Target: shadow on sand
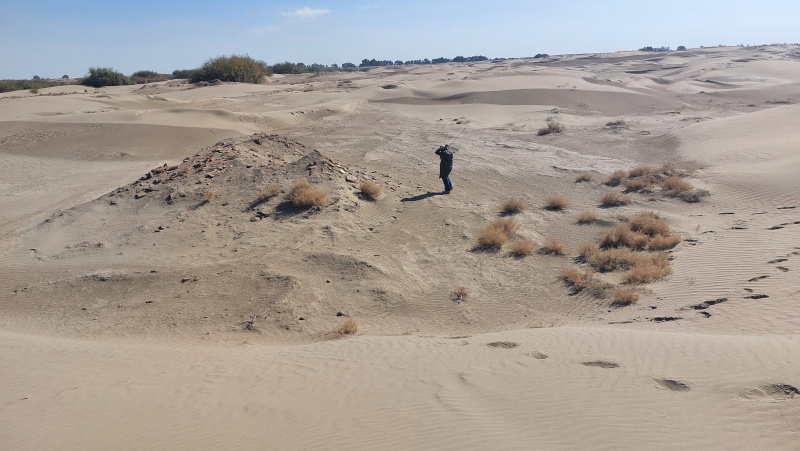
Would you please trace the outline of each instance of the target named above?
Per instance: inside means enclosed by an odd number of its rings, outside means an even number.
[[[401,202],[413,202],[421,200],[435,196],[445,194],[442,192],[432,192],[428,191],[427,193],[416,195],[418,196],[409,197],[401,199]]]

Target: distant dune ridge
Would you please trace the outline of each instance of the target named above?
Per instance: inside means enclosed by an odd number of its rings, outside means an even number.
[[[9,449],[217,448],[235,446],[280,448],[449,449],[795,449],[800,435],[800,284],[800,200],[797,195],[800,160],[800,51],[796,45],[556,56],[540,59],[374,67],[367,71],[276,75],[264,84],[224,83],[200,86],[177,80],[96,89],[66,85],[0,95],[0,380],[0,442]],[[435,149],[456,139],[452,194],[442,195]]]

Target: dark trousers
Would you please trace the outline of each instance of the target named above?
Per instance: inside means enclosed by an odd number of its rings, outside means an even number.
[[[452,190],[452,184],[449,178],[450,177],[446,177],[442,179],[444,184],[444,188],[445,192],[448,192]]]

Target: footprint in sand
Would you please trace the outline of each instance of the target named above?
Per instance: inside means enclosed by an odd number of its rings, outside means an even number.
[[[743,392],[739,395],[744,398],[757,400],[758,399],[787,400],[790,399],[800,399],[800,390],[794,386],[787,384],[779,383],[766,385]]]
[[[653,380],[661,387],[673,391],[681,392],[684,391],[689,391],[690,387],[686,383],[670,379],[660,378],[654,378]]]
[[[590,367],[596,367],[609,369],[612,368],[618,368],[619,364],[613,362],[601,361],[589,361],[587,362],[582,362],[582,365]]]
[[[489,347],[494,348],[509,349],[514,348],[519,346],[519,344],[512,342],[505,341],[501,341],[499,342],[493,342],[486,345]]]

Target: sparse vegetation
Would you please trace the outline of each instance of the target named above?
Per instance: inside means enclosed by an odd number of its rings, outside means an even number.
[[[610,175],[608,179],[604,183],[609,186],[618,186],[621,182],[627,178],[627,173],[622,170],[617,170]]]
[[[625,186],[627,191],[652,192],[654,186],[655,180],[649,176],[644,178],[636,179],[630,179],[625,182]]]
[[[562,268],[559,273],[559,276],[564,282],[567,285],[575,292],[579,292],[588,287],[592,281],[594,275],[590,268],[586,268],[582,269],[578,267],[574,267]]]
[[[690,203],[695,203],[700,201],[701,199],[710,195],[710,191],[703,189],[695,189],[688,192],[685,192],[679,195],[678,197],[685,202]]]
[[[511,218],[501,218],[496,220],[487,227],[483,229],[479,237],[478,242],[480,247],[490,249],[490,248],[499,249],[505,244],[512,235],[514,235],[519,228],[519,224]]]
[[[344,321],[332,331],[330,333],[331,336],[335,338],[340,338],[346,335],[355,335],[358,330],[358,326],[356,320],[349,318]]]
[[[510,243],[509,247],[509,251],[514,257],[521,258],[525,257],[531,254],[535,247],[534,243],[529,239],[525,238],[521,238],[515,240]]]
[[[546,126],[538,130],[537,135],[540,136],[546,135],[554,133],[561,134],[566,128],[560,123],[556,121],[552,120],[548,121]]]
[[[655,167],[647,166],[639,166],[628,171],[628,178],[635,178],[645,176],[653,175],[659,173],[660,169]]]
[[[97,67],[89,69],[89,74],[82,80],[81,84],[97,88],[109,86],[118,86],[135,84],[135,82],[128,77],[119,72],[118,72],[111,68]]]
[[[568,201],[564,197],[558,196],[553,196],[546,199],[545,209],[553,211],[559,211],[567,209],[570,205]]]
[[[659,235],[652,237],[647,247],[651,250],[666,250],[674,248],[678,244],[682,241],[682,237],[678,234],[672,234],[667,236]]]
[[[637,302],[639,297],[638,291],[633,287],[624,287],[617,289],[614,293],[614,304],[622,306],[625,306],[633,304]]]
[[[359,189],[361,193],[370,198],[374,200],[382,193],[382,188],[378,185],[373,182],[368,180],[365,180],[360,183]]]
[[[647,258],[643,258],[637,259],[634,266],[623,277],[624,282],[632,285],[650,283],[654,281],[662,279],[673,272],[669,264],[668,255],[665,253],[659,253]]]
[[[470,293],[466,287],[462,286],[457,288],[451,292],[451,297],[454,302],[460,303],[466,300],[466,299]]]
[[[694,188],[691,184],[685,181],[678,177],[673,176],[664,179],[661,183],[662,189],[668,192],[672,195],[677,195],[691,191]]]
[[[0,93],[2,93],[20,90],[27,90],[40,89],[60,85],[58,82],[51,82],[39,80],[5,80],[0,82]]]
[[[281,186],[277,182],[272,184],[262,189],[257,198],[257,202],[262,203],[260,202],[265,202],[274,197],[280,194],[282,190]]]
[[[203,199],[204,203],[209,203],[215,199],[216,195],[216,193],[212,190],[206,190],[203,194]]]
[[[577,176],[575,180],[575,183],[586,182],[588,182],[593,180],[593,176],[590,174],[586,173],[582,173]]]
[[[601,199],[601,206],[606,207],[615,207],[629,204],[632,200],[629,196],[615,191],[611,191],[604,194]]]
[[[542,245],[539,250],[540,253],[547,255],[565,255],[568,251],[566,244],[561,240],[557,238],[553,237],[547,237]]]
[[[627,128],[627,122],[623,119],[620,119],[622,118],[606,123],[606,126],[616,129],[619,128]]]
[[[301,180],[296,182],[286,196],[286,199],[292,203],[296,208],[301,208],[306,209],[314,207],[321,208],[327,205],[327,194],[325,190],[314,188],[307,180]]]
[[[209,59],[199,68],[191,74],[190,81],[194,83],[202,81],[210,81],[217,80],[233,82],[250,83],[258,84],[263,82],[272,72],[265,62],[252,59],[247,55],[238,55],[224,56]]]
[[[582,212],[578,215],[577,220],[579,224],[589,224],[594,223],[597,219],[597,215],[593,212],[589,211],[585,211],[583,212]]]
[[[523,200],[519,198],[513,197],[507,200],[501,207],[501,211],[503,214],[510,215],[516,214],[524,211],[527,206]]]
[[[133,73],[130,78],[136,83],[141,84],[156,82],[161,82],[166,81],[172,78],[172,76],[168,74],[160,74],[154,71],[146,70],[141,70]]]

